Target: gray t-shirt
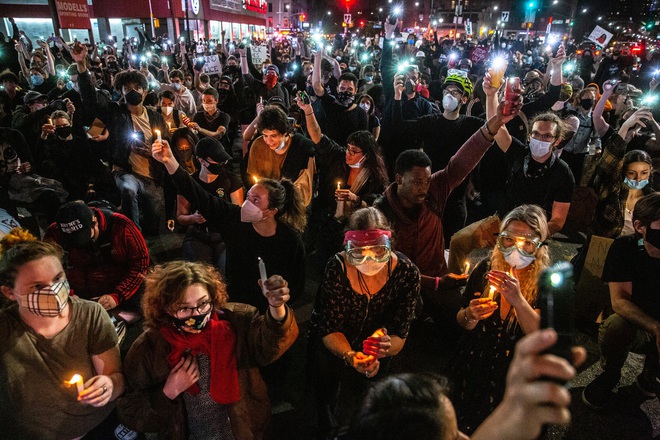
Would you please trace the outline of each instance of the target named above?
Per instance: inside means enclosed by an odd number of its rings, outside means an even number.
[[[20,317],[16,302],[0,313],[0,428],[0,437],[5,438],[71,439],[81,436],[94,428],[110,414],[115,406],[114,401],[100,408],[78,403],[76,386],[64,384],[76,373],[82,375],[85,382],[96,375],[92,362],[92,356],[101,354],[117,345],[117,335],[107,312],[97,303],[72,297],[68,300],[71,308],[71,320],[61,332],[51,339],[39,335],[26,325]]]

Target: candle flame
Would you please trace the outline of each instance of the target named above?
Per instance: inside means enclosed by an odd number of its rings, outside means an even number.
[[[468,274],[470,269],[470,262],[468,261],[465,262],[464,274]]]
[[[70,380],[67,383],[71,385],[76,383],[82,381],[82,376],[79,374],[74,374]]]
[[[343,182],[339,181],[337,183],[337,190],[340,190],[341,188],[341,183]]]
[[[254,181],[256,183],[254,184],[259,183],[259,178],[256,176],[252,176],[252,177]]]

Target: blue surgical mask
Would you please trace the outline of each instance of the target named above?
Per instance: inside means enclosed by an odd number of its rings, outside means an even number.
[[[66,86],[67,90],[73,90],[75,87],[75,83],[72,81],[68,81],[65,86]]]
[[[629,179],[631,178],[626,177],[625,179],[624,177],[624,182],[627,186],[631,188],[631,189],[640,190],[646,187],[650,180],[646,179],[640,181]]]
[[[34,86],[38,86],[44,83],[44,80],[43,76],[39,75],[31,75],[31,81]]]
[[[173,83],[171,84],[174,89],[178,91],[181,89],[182,85],[183,84],[177,83]]]
[[[365,76],[364,78],[366,82],[372,82],[373,80],[373,76]]]

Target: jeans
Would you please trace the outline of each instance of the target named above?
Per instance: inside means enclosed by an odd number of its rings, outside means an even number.
[[[132,220],[147,235],[153,235],[158,234],[165,224],[164,219],[165,214],[164,209],[164,193],[163,188],[156,184],[156,182],[146,177],[123,171],[118,171],[113,175],[121,196],[121,207],[122,213]]]
[[[449,245],[449,249],[448,268],[451,273],[459,274],[463,272],[465,261],[473,249],[481,249],[494,246],[496,242],[496,238],[495,234],[499,233],[500,221],[499,217],[495,214],[465,227],[452,236]]]
[[[621,370],[630,351],[641,353],[646,355],[644,367],[645,372],[653,377],[659,373],[659,355],[654,336],[643,329],[638,327],[616,314],[612,314],[600,325],[598,341],[601,353],[601,363],[605,371],[604,375],[607,379],[607,385],[610,389],[615,387],[621,377]]]

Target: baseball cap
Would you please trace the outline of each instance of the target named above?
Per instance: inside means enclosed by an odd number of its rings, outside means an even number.
[[[93,214],[91,209],[83,202],[79,200],[66,203],[59,209],[55,219],[57,226],[60,230],[64,239],[65,244],[70,246],[79,247],[85,246],[92,240],[91,231],[93,224]]]
[[[269,99],[268,98],[267,104],[270,105],[274,105],[279,106],[286,114],[290,113],[288,108],[285,104],[283,99],[279,96],[274,96]]]
[[[200,140],[195,147],[195,155],[199,158],[205,159],[209,158],[218,163],[222,163],[232,159],[230,155],[226,151],[220,141],[211,137],[207,137]]]
[[[42,94],[36,91],[28,91],[24,97],[24,104],[29,104],[40,99],[48,99],[47,95]]]

